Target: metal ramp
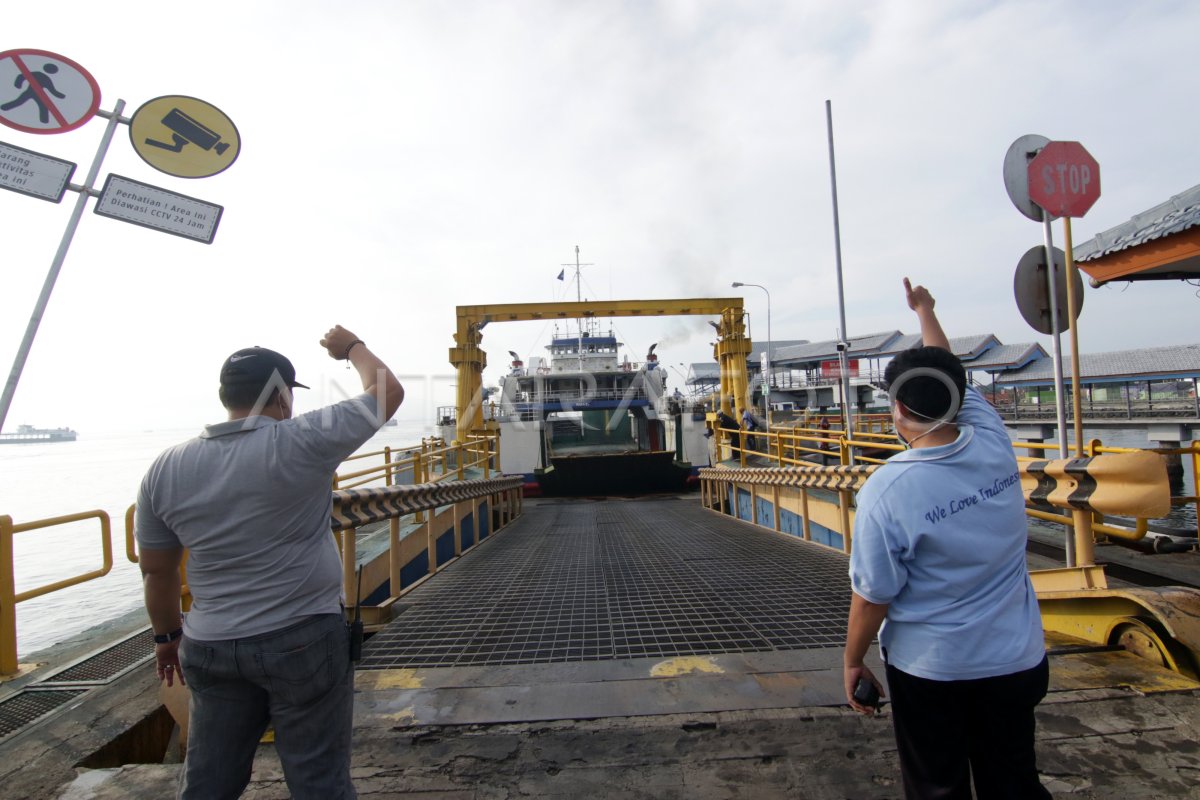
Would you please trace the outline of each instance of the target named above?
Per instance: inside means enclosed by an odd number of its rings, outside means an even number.
[[[359,670],[508,665],[673,657],[833,648],[843,645],[850,593],[845,555],[708,512],[692,497],[594,501],[544,501],[526,504],[524,515],[496,540],[454,564],[406,597],[398,617],[367,643]]]

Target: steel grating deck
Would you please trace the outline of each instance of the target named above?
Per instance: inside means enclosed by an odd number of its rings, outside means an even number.
[[[503,665],[840,647],[844,641],[850,593],[845,556],[703,510],[696,498],[658,498],[643,500],[573,501],[525,505],[525,514],[483,548],[458,561],[407,596],[403,613],[367,643],[359,669]]]
[[[0,738],[5,737],[48,714],[86,691],[85,687],[50,691],[27,691],[7,699],[0,705]]]
[[[5,737],[46,716],[71,700],[93,688],[106,685],[154,657],[153,633],[148,627],[118,643],[86,656],[77,662],[50,676],[31,684],[0,701],[0,739]]]
[[[154,654],[153,632],[149,628],[117,644],[107,648],[41,681],[38,685],[89,684],[104,684],[144,662],[149,660]]]

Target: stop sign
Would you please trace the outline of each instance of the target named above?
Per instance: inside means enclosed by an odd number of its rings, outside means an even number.
[[[1034,202],[1053,217],[1082,217],[1100,196],[1100,173],[1098,163],[1079,142],[1053,141],[1046,145],[1029,164],[1028,170],[1029,195]]]

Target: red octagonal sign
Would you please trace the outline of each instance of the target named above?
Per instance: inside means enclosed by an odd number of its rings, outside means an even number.
[[[1054,217],[1083,217],[1100,196],[1100,170],[1097,162],[1080,143],[1055,141],[1047,144],[1029,164],[1028,170],[1029,197],[1039,206]]]

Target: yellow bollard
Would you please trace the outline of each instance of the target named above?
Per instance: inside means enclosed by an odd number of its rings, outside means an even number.
[[[18,671],[16,632],[14,560],[13,545],[13,524],[11,516],[3,515],[0,518],[0,675],[15,675]]]

